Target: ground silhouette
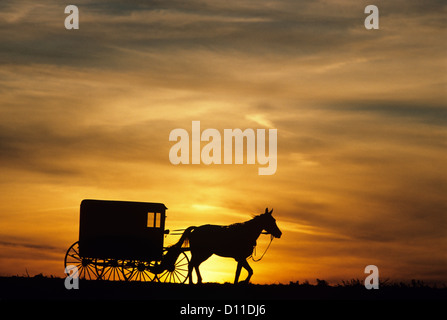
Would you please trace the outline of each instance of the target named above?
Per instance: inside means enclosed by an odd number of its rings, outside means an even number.
[[[151,282],[88,280],[80,280],[78,289],[67,290],[64,285],[64,278],[48,277],[39,275],[32,277],[0,277],[0,300],[7,300],[112,300],[165,300],[188,301],[281,301],[304,300],[408,300],[447,300],[447,289],[446,285],[438,286],[427,286],[422,281],[414,281],[407,283],[382,284],[378,290],[367,290],[361,281],[357,280],[345,281],[341,284],[329,285],[326,281],[318,279],[317,284],[293,282],[286,284],[272,284],[268,285],[254,284],[231,284],[205,283],[197,285]]]

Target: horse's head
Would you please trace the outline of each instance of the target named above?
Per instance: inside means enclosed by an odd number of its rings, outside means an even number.
[[[264,230],[265,230],[270,234],[277,238],[281,238],[282,233],[278,227],[275,220],[272,215],[273,209],[269,211],[268,212],[268,208],[266,208],[265,212],[259,216],[262,220]]]

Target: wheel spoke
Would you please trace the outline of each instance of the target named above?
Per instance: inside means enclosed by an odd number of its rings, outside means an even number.
[[[175,283],[180,283],[181,281],[180,276],[177,274],[180,274],[178,271],[174,270],[173,275],[175,279],[174,280]]]

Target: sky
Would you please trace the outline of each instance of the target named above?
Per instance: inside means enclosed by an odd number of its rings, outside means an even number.
[[[253,263],[253,283],[278,283],[322,279],[335,283],[351,279],[364,279],[366,265],[377,265],[381,280],[447,282],[447,247],[446,221],[447,161],[447,79],[445,3],[439,0],[353,1],[242,0],[238,1],[100,1],[78,0],[79,30],[65,30],[65,4],[55,0],[29,1],[1,1],[0,6],[0,275],[45,275],[64,276],[63,256],[71,244],[78,240],[80,202],[84,199],[98,199],[161,202],[168,206],[166,228],[174,229],[203,224],[228,224],[245,221],[271,207],[283,236],[274,240],[261,262]],[[191,131],[192,121],[201,121],[201,129],[277,129],[277,172],[272,175],[258,175],[259,165],[173,165],[169,160],[169,133],[178,127]],[[213,257],[200,266],[204,282],[233,281],[236,264],[232,259]],[[379,8],[379,30],[366,30],[364,8],[371,3]],[[269,237],[261,234],[256,252],[262,253],[268,245]],[[165,245],[176,242],[179,236],[167,235]]]

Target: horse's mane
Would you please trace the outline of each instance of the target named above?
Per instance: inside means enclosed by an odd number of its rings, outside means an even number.
[[[242,222],[234,223],[224,227],[232,229],[237,229],[241,227],[243,227],[252,222],[258,218],[260,218],[260,215],[252,215],[252,219]]]

